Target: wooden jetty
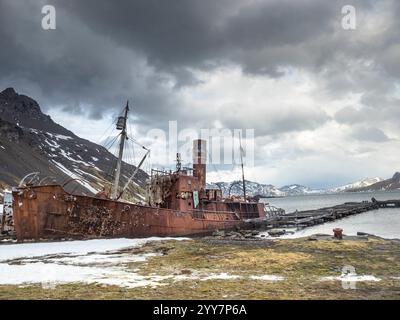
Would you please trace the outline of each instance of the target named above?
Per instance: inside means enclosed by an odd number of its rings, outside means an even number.
[[[379,208],[387,208],[400,207],[400,200],[393,200],[379,201],[374,198],[372,198],[371,201],[379,206]]]
[[[383,208],[393,208],[400,207],[400,200],[395,200],[379,201],[372,197],[371,201],[353,202],[348,202],[339,205],[312,210],[301,211],[297,211],[289,213],[280,212],[276,210],[267,213],[266,219],[254,222],[255,221],[249,221],[249,227],[266,229],[285,228],[295,228],[300,229],[339,219],[345,217]]]

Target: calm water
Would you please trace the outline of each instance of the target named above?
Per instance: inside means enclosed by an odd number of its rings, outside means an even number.
[[[374,234],[378,236],[391,239],[400,238],[400,208],[394,209],[382,209],[368,212],[327,223],[313,227],[308,228],[298,231],[291,235],[283,236],[286,238],[293,238],[307,236],[318,233],[328,234],[332,234],[332,228],[341,227],[346,235],[355,235],[359,232],[364,232]],[[300,210],[316,209],[341,204],[347,202],[369,200],[374,197],[378,200],[400,199],[400,192],[376,192],[372,193],[350,193],[322,195],[314,195],[296,196],[281,198],[263,199],[263,201],[275,206],[285,209],[286,212],[292,212],[296,210]]]

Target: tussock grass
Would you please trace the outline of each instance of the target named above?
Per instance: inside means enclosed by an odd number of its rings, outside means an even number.
[[[202,281],[198,279],[188,281],[176,281],[172,278],[164,281],[166,285],[154,287],[123,288],[115,286],[104,286],[93,284],[75,284],[59,285],[54,289],[44,289],[40,285],[22,286],[0,286],[0,299],[400,299],[400,281],[392,278],[400,275],[400,242],[371,238],[367,241],[310,241],[306,239],[266,241],[242,244],[227,241],[211,242],[202,240],[159,242],[150,243],[137,250],[141,252],[157,252],[162,254],[152,257],[144,263],[133,263],[128,267],[144,275],[156,274],[160,275],[199,274],[203,275],[225,273],[242,276],[238,279]],[[356,284],[356,290],[344,290],[340,281],[319,281],[326,276],[339,276],[344,265],[354,266],[358,274],[373,275],[382,279],[378,282],[361,282]],[[285,280],[274,282],[250,279],[250,275],[267,275],[282,275]]]

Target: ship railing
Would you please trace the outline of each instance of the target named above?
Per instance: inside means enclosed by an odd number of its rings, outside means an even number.
[[[191,213],[193,218],[198,219],[206,219],[205,214],[216,214],[222,216],[222,215],[229,216],[235,215],[237,218],[241,218],[234,212],[230,211],[223,211],[205,210],[191,210],[190,213]]]
[[[254,216],[258,216],[258,212],[257,211],[251,212],[242,212],[242,216],[240,212],[230,211],[224,211],[204,210],[199,210],[193,209],[195,210],[190,210],[190,212],[193,218],[198,219],[205,219],[205,214],[209,214],[224,215],[231,217],[233,214],[237,220],[245,219],[249,218],[253,218]]]

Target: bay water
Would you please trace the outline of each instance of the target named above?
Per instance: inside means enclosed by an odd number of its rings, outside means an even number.
[[[333,234],[333,228],[342,228],[345,235],[355,235],[359,232],[363,232],[389,239],[400,239],[400,208],[391,208],[389,209],[381,209],[367,212],[347,217],[341,219],[315,226],[296,231],[292,234],[285,235],[280,238],[295,238],[309,236],[315,234]],[[372,196],[378,200],[400,200],[400,191],[394,192],[373,192],[353,193],[327,194],[318,194],[294,196],[287,197],[262,199],[262,201],[271,205],[284,209],[287,213],[291,212],[315,209],[337,205],[347,202],[358,202],[366,200],[371,201]]]

